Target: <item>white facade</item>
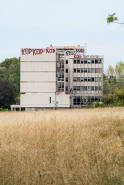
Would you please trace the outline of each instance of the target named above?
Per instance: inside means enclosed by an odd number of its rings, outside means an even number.
[[[39,110],[45,108],[55,108],[53,107],[63,108],[78,107],[85,106],[88,102],[88,101],[93,99],[94,96],[94,100],[102,98],[103,80],[103,56],[88,56],[84,55],[84,46],[71,46],[67,47],[59,46],[58,47],[50,46],[49,48],[43,49],[30,49],[28,48],[20,50],[20,104],[19,108],[25,108],[25,110]],[[14,108],[13,104],[10,108]],[[17,106],[14,107],[17,108]]]

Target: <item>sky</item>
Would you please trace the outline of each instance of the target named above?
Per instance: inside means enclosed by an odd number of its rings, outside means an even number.
[[[20,57],[20,48],[45,48],[51,45],[56,46],[75,46],[79,45],[84,46],[84,43],[87,43],[87,55],[104,55],[104,71],[106,71],[108,66],[111,65],[115,67],[116,63],[120,61],[124,61],[124,26],[120,27],[120,25],[113,23],[108,25],[106,20],[109,14],[117,13],[116,14],[119,20],[124,22],[124,13],[123,9],[124,5],[124,0],[58,0],[0,0],[0,63],[7,58]]]

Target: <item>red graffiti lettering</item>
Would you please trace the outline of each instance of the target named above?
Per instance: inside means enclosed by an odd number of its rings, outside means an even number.
[[[79,55],[74,55],[74,58],[81,58],[83,56]]]

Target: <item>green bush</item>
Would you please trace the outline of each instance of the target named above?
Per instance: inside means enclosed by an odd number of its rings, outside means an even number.
[[[6,109],[0,108],[1,113],[2,112],[6,112],[10,110],[6,108],[4,108]]]

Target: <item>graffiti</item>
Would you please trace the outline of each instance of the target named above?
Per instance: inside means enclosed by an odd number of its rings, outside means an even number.
[[[46,53],[54,53],[55,51],[55,49],[46,49]]]
[[[74,58],[82,58],[82,55],[74,55]]]
[[[55,53],[55,49],[45,49],[47,50],[39,49],[34,49],[26,48],[21,50],[22,54],[22,55],[31,54],[29,53],[33,52],[33,55],[39,55],[46,51],[46,53]]]
[[[33,55],[38,55],[43,53],[44,51],[41,49],[33,49]]]

